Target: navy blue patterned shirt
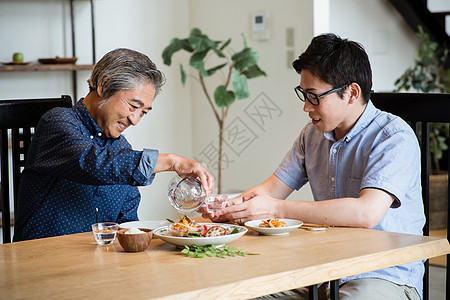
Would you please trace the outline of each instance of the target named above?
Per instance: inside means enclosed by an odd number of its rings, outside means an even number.
[[[55,108],[48,112],[41,118],[31,143],[25,167],[22,175],[16,211],[14,241],[25,240],[90,231],[92,223],[108,221],[121,222],[138,220],[137,211],[140,200],[140,194],[137,186],[150,185],[154,178],[153,171],[158,158],[158,151],[147,149],[140,151],[133,150],[124,136],[114,139],[106,138],[80,99],[73,108]]]

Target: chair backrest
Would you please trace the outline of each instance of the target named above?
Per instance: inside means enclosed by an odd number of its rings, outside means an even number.
[[[25,165],[26,158],[34,131],[42,115],[49,110],[55,107],[72,107],[72,101],[70,96],[63,95],[59,98],[33,99],[5,100],[0,100],[0,155],[1,175],[0,198],[1,202],[2,222],[3,243],[7,243],[11,242],[11,226],[14,219],[14,215],[11,211],[10,204],[10,182],[12,182],[13,191],[12,195],[14,206],[16,206],[21,173]]]
[[[375,106],[380,109],[391,113],[400,117],[409,123],[415,131],[420,140],[421,150],[421,174],[422,192],[426,221],[424,228],[424,235],[429,235],[430,214],[429,193],[430,181],[429,183],[430,167],[429,150],[430,140],[430,123],[445,123],[450,124],[450,94],[407,93],[372,93],[371,99]],[[424,289],[423,300],[429,299],[429,267],[427,260],[425,264]],[[447,264],[446,287],[447,295],[450,291],[449,270],[448,265],[450,262],[450,255],[447,255]],[[447,216],[447,238],[450,241],[450,233],[449,228],[450,222],[450,218]],[[450,206],[447,205],[447,214],[449,217]],[[447,193],[447,203],[450,203],[450,197]],[[450,160],[446,169],[450,171]],[[447,157],[449,157],[450,152],[447,148]],[[447,138],[447,146],[450,142]]]

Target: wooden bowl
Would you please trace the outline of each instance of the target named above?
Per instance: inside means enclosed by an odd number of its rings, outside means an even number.
[[[117,233],[117,237],[120,244],[125,251],[130,252],[140,252],[146,250],[149,245],[153,235],[153,229],[138,228],[146,233],[134,234],[125,234],[129,230],[125,228],[126,229],[120,229]]]

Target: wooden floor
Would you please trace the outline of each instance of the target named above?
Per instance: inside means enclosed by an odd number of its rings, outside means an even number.
[[[430,264],[433,265],[446,267],[446,256],[441,256],[439,257],[438,257],[430,259]],[[447,237],[447,230],[445,229],[440,229],[438,230],[430,230],[430,236],[443,237]]]

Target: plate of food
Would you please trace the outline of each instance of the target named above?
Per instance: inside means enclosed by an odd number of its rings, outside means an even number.
[[[211,244],[218,247],[231,242],[243,236],[248,230],[248,229],[242,226],[232,224],[214,223],[195,223],[185,216],[180,218],[180,220],[174,221],[171,220],[171,225],[163,226],[154,230],[154,235],[166,242],[174,245],[178,247],[190,246],[194,245],[203,246]]]
[[[254,220],[245,222],[245,226],[264,235],[280,235],[287,234],[291,231],[296,229],[302,226],[303,222],[298,220],[288,219],[262,219],[260,220]]]
[[[126,222],[119,224],[119,228],[123,229],[136,228],[152,229],[153,230],[160,227],[169,225],[170,223],[169,221],[165,220],[155,220],[151,221],[132,221]]]

